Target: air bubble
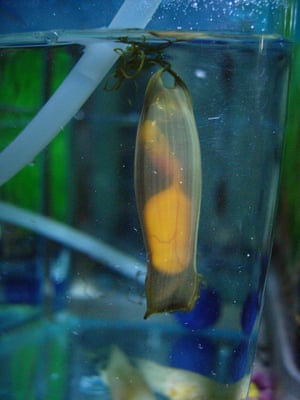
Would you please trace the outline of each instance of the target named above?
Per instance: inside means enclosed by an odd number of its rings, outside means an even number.
[[[201,69],[196,69],[194,72],[194,73],[197,78],[204,79],[208,76],[207,75],[206,71],[205,71]]]
[[[54,32],[49,32],[45,34],[45,40],[47,44],[55,44],[58,40],[59,36],[57,32],[53,31]]]
[[[75,119],[79,121],[83,120],[85,118],[85,114],[83,110],[80,110],[75,114],[74,119]]]

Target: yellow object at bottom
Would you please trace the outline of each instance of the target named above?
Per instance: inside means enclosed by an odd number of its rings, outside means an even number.
[[[257,386],[254,382],[251,382],[250,385],[248,397],[249,400],[259,399],[260,392]]]

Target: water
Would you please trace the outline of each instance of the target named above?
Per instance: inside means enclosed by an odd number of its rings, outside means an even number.
[[[205,392],[204,399],[245,399],[254,356],[265,280],[272,242],[272,226],[276,200],[285,117],[285,111],[290,59],[290,44],[276,37],[243,37],[192,35],[164,48],[163,54],[190,89],[201,144],[203,187],[199,232],[197,266],[205,281],[199,301],[192,312],[152,316],[145,322],[144,268],[145,254],[135,206],[133,182],[133,161],[136,130],[146,86],[152,69],[146,69],[134,80],[125,81],[118,91],[103,90],[105,82],[111,83],[111,72],[50,146],[20,173],[0,189],[1,200],[52,218],[77,229],[104,242],[123,254],[117,265],[112,258],[91,256],[83,242],[66,233],[72,251],[58,241],[49,240],[33,231],[7,223],[1,223],[0,299],[1,361],[0,398],[11,399],[110,399],[109,389],[100,372],[106,369],[113,345],[123,350],[132,366],[140,358],[157,363],[161,366],[192,371],[215,382],[215,387],[199,379],[199,385]],[[0,110],[1,148],[25,126],[68,73],[82,53],[83,46],[78,44],[96,35],[76,32],[51,33],[2,38],[3,48],[0,53],[1,82],[0,91]],[[114,32],[109,39],[128,36],[132,32]],[[155,388],[156,398],[170,398],[163,391]],[[135,31],[132,40],[144,40]],[[153,43],[158,47],[162,42],[156,38]],[[80,243],[84,250],[76,251]],[[135,261],[128,263],[127,255]]]

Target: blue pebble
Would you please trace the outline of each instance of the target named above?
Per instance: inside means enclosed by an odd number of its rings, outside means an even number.
[[[258,292],[253,290],[254,291],[249,292],[244,303],[242,312],[241,317],[241,324],[243,332],[247,335],[250,335],[252,331],[256,321],[260,308],[260,302],[259,297],[260,299]]]
[[[201,329],[209,327],[213,325],[218,319],[220,315],[221,309],[221,301],[220,297],[216,291],[209,287],[201,290],[200,296],[192,310],[188,312],[180,312],[174,313],[179,322],[185,327],[191,329]]]
[[[241,341],[237,347],[233,350],[232,354],[231,369],[230,367],[231,374],[231,378],[233,382],[236,382],[243,378],[249,371],[249,345],[248,341]]]
[[[209,339],[198,336],[183,335],[175,344],[172,349],[171,353],[169,355],[170,365],[175,368],[183,369],[198,373],[207,376],[209,376],[214,369],[214,362],[216,354],[216,350],[214,345]]]

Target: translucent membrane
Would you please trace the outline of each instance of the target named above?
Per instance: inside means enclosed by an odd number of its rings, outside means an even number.
[[[147,308],[145,318],[152,313],[179,310],[191,310],[198,296],[199,279],[196,270],[196,246],[201,195],[201,168],[200,145],[190,95],[186,86],[178,76],[174,75],[174,83],[170,87],[165,84],[162,78],[163,74],[168,74],[163,70],[159,70],[150,80],[147,87],[136,140],[135,167],[135,188],[137,205],[148,257],[146,286]]]

